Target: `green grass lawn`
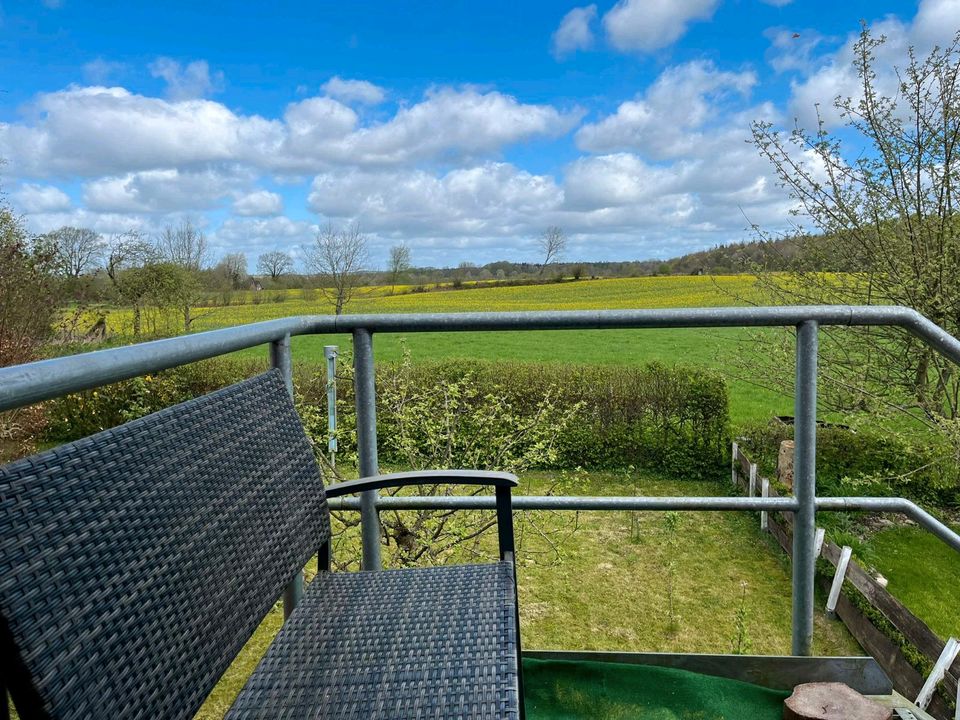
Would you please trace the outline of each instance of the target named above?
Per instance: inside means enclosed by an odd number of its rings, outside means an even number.
[[[888,590],[942,638],[960,637],[960,554],[924,529],[914,526],[899,526],[876,533],[867,542],[875,568],[888,579]]]
[[[753,653],[786,654],[790,653],[790,568],[785,556],[757,531],[757,518],[745,513],[636,513],[636,524],[625,512],[580,512],[577,532],[562,535],[559,558],[550,553],[540,554],[546,547],[530,532],[519,541],[518,561],[522,640],[527,649],[568,649],[730,653],[736,633],[735,617],[739,607],[746,608],[745,636]],[[577,489],[577,494],[711,495],[725,492],[723,483],[671,481],[657,478],[598,473],[590,475]],[[281,624],[281,608],[276,606],[212,694],[197,717],[221,718]],[[816,619],[814,652],[829,655],[863,654],[839,621],[831,621],[818,611]],[[519,492],[527,495],[542,492],[547,484],[543,473],[524,475]],[[540,526],[568,529],[575,515],[538,513]],[[494,558],[495,533],[491,533],[489,549]]]
[[[769,420],[772,415],[793,414],[792,396],[783,395],[754,385],[749,369],[741,371],[739,359],[752,352],[751,331],[738,328],[706,329],[578,330],[561,331],[376,334],[374,340],[375,358],[379,361],[398,361],[405,345],[414,362],[447,359],[515,360],[531,362],[593,364],[641,364],[656,361],[669,365],[680,363],[709,367],[723,374],[729,385],[731,418],[734,424]],[[318,336],[293,337],[292,351],[295,362],[323,364],[323,346],[332,344],[348,350],[351,346],[350,335]],[[267,357],[266,347],[243,350],[238,355],[246,357]],[[787,332],[783,330],[766,330],[770,333]]]

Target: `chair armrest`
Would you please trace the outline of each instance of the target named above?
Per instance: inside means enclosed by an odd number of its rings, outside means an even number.
[[[504,472],[469,470],[434,470],[432,471],[412,471],[372,476],[333,484],[325,488],[325,493],[328,498],[338,497],[343,495],[389,487],[401,487],[413,485],[435,484],[488,485],[500,488],[510,488],[518,486],[519,480],[515,475]]]
[[[430,484],[490,485],[495,486],[498,535],[501,560],[514,561],[515,549],[513,526],[511,489],[519,484],[518,478],[511,473],[490,471],[470,470],[437,470],[433,471],[415,471],[372,476],[334,484],[325,488],[326,498],[390,487]]]

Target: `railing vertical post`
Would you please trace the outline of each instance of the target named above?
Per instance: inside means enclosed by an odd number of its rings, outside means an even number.
[[[815,470],[818,343],[818,323],[808,319],[797,326],[796,362],[794,493],[799,507],[794,515],[792,596],[792,651],[794,655],[806,656],[811,654],[814,610],[815,536],[816,530],[816,474]]]
[[[283,338],[270,343],[270,362],[272,367],[280,370],[289,395],[292,399],[294,395],[293,383],[292,360],[290,342],[290,335],[286,334]],[[304,591],[304,575],[302,569],[294,577],[284,590],[283,597],[283,609],[284,619],[288,618],[302,598]]]
[[[360,328],[353,331],[357,436],[360,478],[378,474],[378,460],[376,418],[376,395],[372,335],[368,330]],[[362,492],[360,498],[361,510],[362,558],[361,569],[366,570],[377,570],[381,569],[380,548],[380,525],[376,507],[377,490]]]

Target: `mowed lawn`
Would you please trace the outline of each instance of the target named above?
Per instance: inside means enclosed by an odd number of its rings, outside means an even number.
[[[762,379],[750,361],[758,351],[757,334],[788,333],[788,329],[703,329],[540,331],[377,334],[374,354],[379,361],[397,361],[407,349],[414,362],[459,358],[557,363],[606,364],[683,363],[711,368],[722,373],[729,382],[731,419],[736,424],[768,420],[773,415],[792,414],[792,395],[771,391],[755,384]],[[586,280],[511,287],[505,286],[409,293],[409,287],[399,285],[395,294],[387,287],[364,288],[347,307],[347,313],[445,313],[499,311],[635,309],[727,306],[759,301],[754,276],[674,276]],[[199,331],[296,315],[327,314],[331,308],[317,289],[237,293],[242,304],[195,309],[193,329]],[[299,336],[292,341],[295,362],[323,363],[323,345],[350,348],[350,336]],[[145,317],[145,327],[166,334],[176,334],[183,319],[173,310]],[[130,339],[130,309],[105,309],[112,337],[126,341]],[[265,357],[265,348],[251,348],[240,355]]]
[[[630,513],[622,512],[536,513],[536,521],[559,548],[559,556],[533,532],[519,533],[518,568],[522,641],[526,649],[556,649],[728,653],[736,649],[738,608],[746,610],[739,650],[760,654],[789,654],[791,631],[790,565],[786,558],[767,536],[759,534],[756,515],[736,512]],[[595,473],[581,479],[575,495],[716,495],[723,484],[669,480],[626,473]],[[282,609],[277,605],[228,671],[197,716],[206,720],[222,717],[282,623]],[[862,653],[841,622],[827,619],[820,599],[815,620],[814,653],[822,655],[858,655]],[[519,491],[525,494],[540,494],[549,486],[547,473],[524,474]],[[495,531],[487,534],[490,559],[496,558]],[[576,519],[577,532],[569,532]]]
[[[603,364],[684,363],[712,368],[724,374],[729,382],[731,417],[735,424],[766,420],[774,414],[792,414],[792,397],[757,386],[758,377],[748,361],[757,346],[754,340],[758,332],[772,334],[788,330],[717,329],[597,330],[378,334],[375,339],[375,357],[382,361],[398,361],[406,348],[415,362],[460,358],[558,363]],[[636,309],[678,307],[710,307],[741,304],[748,298],[756,300],[752,276],[677,276],[578,281],[531,286],[479,288],[389,295],[387,288],[369,288],[347,308],[350,313],[407,313],[556,310]],[[315,300],[303,300],[301,291],[286,291],[284,301],[212,308],[195,322],[199,330],[302,314],[321,314],[329,309],[318,292]],[[301,336],[293,339],[294,361],[322,363],[324,345],[350,348],[350,336]],[[111,327],[123,326],[125,310],[110,315]],[[265,356],[265,348],[252,348],[240,354],[247,356]]]

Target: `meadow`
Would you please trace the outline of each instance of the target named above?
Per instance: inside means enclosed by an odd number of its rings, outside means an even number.
[[[521,539],[518,551],[518,576],[523,647],[530,649],[599,650],[784,654],[790,653],[790,564],[769,538],[758,533],[754,516],[744,513],[675,512],[619,513],[583,512],[576,514],[578,530],[559,539],[555,552],[531,533]],[[206,720],[221,718],[282,624],[282,608],[278,603],[210,695],[197,717]],[[582,494],[603,495],[623,493],[625,483],[645,495],[710,495],[716,492],[714,483],[681,481],[620,473],[594,473],[582,478]],[[814,652],[823,655],[857,655],[861,651],[840,621],[827,619],[820,601],[815,619]],[[523,494],[541,494],[550,484],[544,473],[527,473],[520,479]],[[568,529],[574,513],[538,513],[541,528]],[[487,533],[489,558],[495,556],[495,533]],[[737,613],[742,613],[742,632],[738,632]],[[307,567],[308,578],[315,566]]]
[[[375,357],[382,361],[398,361],[406,349],[414,362],[456,358],[590,364],[643,364],[653,361],[669,364],[682,363],[710,367],[726,375],[730,388],[731,418],[735,424],[767,420],[773,415],[792,414],[792,397],[757,386],[757,379],[742,371],[743,362],[730,362],[753,351],[756,330],[734,329],[594,330],[569,331],[378,334],[375,340]],[[585,280],[537,285],[449,289],[412,292],[410,286],[364,288],[347,307],[347,313],[412,313],[553,310],[631,309],[737,305],[759,301],[752,275],[726,276],[674,276]],[[268,290],[257,293],[246,291],[232,295],[233,304],[196,308],[193,329],[198,331],[289,316],[328,313],[330,307],[318,290]],[[350,337],[346,335],[297,337],[292,341],[295,362],[322,362],[324,345],[350,346]],[[91,312],[105,312],[110,333],[124,340],[132,339],[132,314],[129,308],[106,308]],[[176,334],[182,321],[178,311],[148,314],[145,327],[159,334]],[[244,351],[239,355],[263,357],[266,350],[259,348]],[[786,330],[765,330],[773,334]]]

